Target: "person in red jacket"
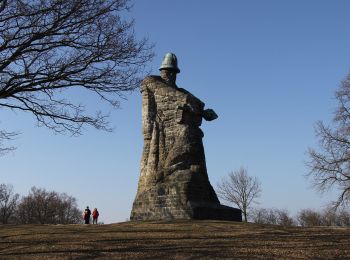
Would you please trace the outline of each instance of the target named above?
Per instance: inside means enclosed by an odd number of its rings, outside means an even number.
[[[95,208],[92,213],[93,220],[93,224],[97,224],[99,213],[97,209],[98,208]]]

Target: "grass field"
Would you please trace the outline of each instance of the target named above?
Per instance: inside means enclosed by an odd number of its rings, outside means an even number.
[[[296,227],[286,228],[276,226],[218,221],[173,221],[171,222],[129,222],[106,225],[0,225],[0,259],[316,259],[350,259],[350,228],[331,228],[327,227],[307,228]]]

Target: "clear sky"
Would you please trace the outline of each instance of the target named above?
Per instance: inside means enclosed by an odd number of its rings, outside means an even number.
[[[350,69],[350,50],[349,17],[350,1],[296,0],[283,1],[277,0],[248,0],[244,1],[228,0],[215,1],[192,0],[165,1],[161,0],[135,0],[130,16],[135,18],[135,31],[138,38],[145,36],[155,43],[155,58],[148,68],[156,75],[163,56],[168,51],[177,55],[181,71],[176,84],[188,90],[216,111],[220,118],[211,122],[204,121],[201,127],[205,134],[204,141],[209,178],[214,188],[222,177],[242,166],[247,168],[249,174],[260,179],[263,191],[259,207],[286,208],[294,215],[302,208],[320,209],[335,197],[331,192],[322,196],[310,188],[310,182],[304,176],[308,171],[305,163],[308,159],[306,151],[308,147],[314,147],[316,143],[313,126],[318,119],[329,122],[336,105],[334,93]],[[110,120],[115,129],[113,133],[107,133],[88,128],[83,135],[77,138],[55,135],[47,129],[37,127],[32,115],[0,111],[0,128],[23,132],[13,144],[18,146],[17,151],[0,158],[0,183],[11,183],[17,192],[24,196],[34,186],[67,193],[77,198],[80,207],[97,207],[100,211],[100,219],[106,223],[124,221],[129,217],[133,200],[136,193],[143,142],[141,130],[141,95],[137,90],[128,96],[128,100],[122,102],[121,109],[112,112]],[[91,104],[95,101],[89,98],[87,102]]]

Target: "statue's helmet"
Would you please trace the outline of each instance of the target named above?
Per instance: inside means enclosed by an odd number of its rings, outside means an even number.
[[[161,65],[159,69],[160,70],[165,70],[165,69],[169,70],[173,70],[177,73],[181,72],[177,65],[177,58],[175,54],[171,53],[166,53],[164,57]]]

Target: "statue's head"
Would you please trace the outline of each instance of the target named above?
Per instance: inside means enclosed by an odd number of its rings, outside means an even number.
[[[161,78],[167,82],[168,84],[175,85],[176,78],[176,74],[180,72],[180,70],[177,65],[177,58],[175,54],[171,53],[166,53],[164,57],[161,65],[159,69]]]

